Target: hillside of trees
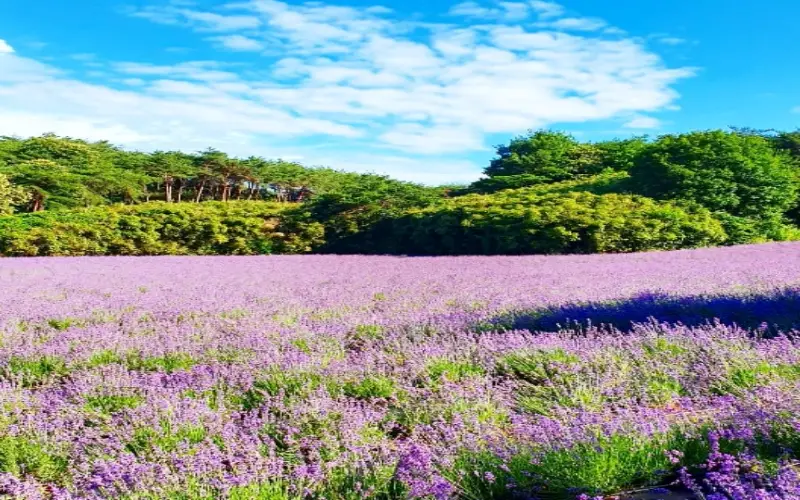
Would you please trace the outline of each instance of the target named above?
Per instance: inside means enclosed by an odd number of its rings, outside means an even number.
[[[544,130],[532,131],[498,147],[482,178],[468,186],[427,187],[374,174],[360,174],[255,157],[236,158],[212,149],[192,154],[173,151],[129,152],[105,142],[91,142],[49,135],[25,139],[0,137],[0,256],[321,253],[369,253],[433,255],[625,252],[800,239],[800,131],[731,129],[584,143],[565,133]]]

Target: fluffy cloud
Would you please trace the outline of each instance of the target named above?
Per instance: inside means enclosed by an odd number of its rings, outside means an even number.
[[[467,1],[455,5],[449,10],[449,14],[453,16],[459,16],[471,18],[492,19],[501,19],[509,21],[525,19],[529,13],[529,7],[527,4],[518,2],[499,2],[496,7],[485,7],[473,1]]]
[[[240,51],[259,51],[264,47],[260,41],[241,35],[226,35],[228,36],[213,37],[212,40],[219,42],[224,47],[231,50]]]
[[[4,40],[0,39],[0,54],[10,53],[14,52],[13,48]]]
[[[261,20],[257,17],[245,15],[221,15],[216,13],[199,11],[171,6],[162,7],[151,6],[140,10],[134,10],[130,12],[132,16],[139,17],[161,24],[176,25],[184,25],[205,31],[234,31],[243,29],[256,28],[261,25]]]
[[[584,31],[595,31],[603,28],[607,26],[607,23],[601,19],[591,18],[572,17],[559,19],[550,23],[546,23],[545,26],[555,29],[563,30]]]
[[[402,150],[423,153],[445,153],[455,151],[468,151],[479,150],[485,148],[481,136],[472,129],[455,126],[441,126],[427,127],[423,125],[412,123],[399,125],[390,131],[383,134],[378,138],[383,142]]]
[[[658,119],[652,117],[646,116],[636,116],[627,122],[623,125],[625,128],[636,129],[656,129],[660,127],[661,123]]]
[[[534,0],[530,2],[531,7],[538,13],[540,17],[546,19],[561,16],[564,12],[564,8],[559,4],[553,2],[538,0]]]
[[[350,162],[354,155],[335,152],[358,150],[365,164],[374,156],[376,167],[405,178],[436,179],[430,168],[412,168],[422,156],[450,155],[451,159],[426,162],[442,173],[445,164],[458,165],[445,175],[475,178],[479,169],[466,160],[474,150],[489,153],[488,140],[492,134],[512,135],[540,126],[630,117],[629,128],[654,128],[659,121],[645,114],[670,108],[678,97],[673,84],[693,74],[692,68],[670,68],[642,43],[601,20],[566,16],[562,6],[543,1],[456,4],[449,12],[459,21],[444,24],[402,19],[384,7],[358,8],[312,3],[296,5],[274,0],[253,0],[225,5],[213,12],[175,3],[129,12],[133,16],[194,31],[199,41],[239,51],[257,51],[250,61],[225,61],[226,52],[217,53],[218,61],[186,61],[159,66],[142,61],[99,61],[110,75],[105,84],[89,83],[86,74],[65,73],[58,67],[15,54],[0,40],[0,134],[30,135],[50,131],[67,135],[106,139],[140,149],[173,148],[192,150],[213,146],[234,152],[274,156],[278,142],[289,157],[308,150],[310,144],[325,144],[335,153],[308,155],[308,161]]]
[[[207,63],[189,63],[172,67],[127,63],[118,63],[115,67],[118,72],[156,78],[130,89],[123,90],[69,78],[51,67],[11,54],[1,54],[0,62],[0,135],[32,135],[49,132],[92,139],[106,139],[131,147],[201,149],[213,144],[220,148],[239,143],[256,144],[258,136],[273,136],[287,138],[319,135],[352,138],[361,136],[362,132],[348,125],[311,117],[296,117],[288,111],[236,96],[238,91],[252,89],[249,85],[232,86],[231,75],[206,69]],[[140,84],[139,80],[127,80],[127,84]]]

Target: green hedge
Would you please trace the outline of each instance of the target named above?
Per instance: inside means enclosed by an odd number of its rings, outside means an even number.
[[[208,202],[200,204],[170,204],[156,202],[142,205],[99,207],[80,210],[44,212],[0,217],[0,254],[7,256],[147,255],[222,254],[264,254],[287,251],[287,238],[276,230],[286,205],[264,202]]]
[[[326,212],[313,203],[284,205],[257,201],[168,204],[161,202],[129,206],[96,207],[82,210],[45,212],[0,217],[0,254],[10,256],[61,255],[183,255],[297,253],[373,253],[425,255],[602,253],[676,249],[734,243],[753,237],[749,233],[760,230],[746,225],[747,221],[720,220],[707,210],[625,194],[596,194],[580,190],[625,180],[621,176],[601,177],[602,182],[572,181],[555,185],[504,191],[488,195],[472,195],[440,200],[426,206],[404,206],[396,200],[371,200]]]
[[[446,201],[430,207],[409,211],[404,216],[382,222],[362,237],[371,252],[425,255],[603,253],[678,249],[723,244],[728,239],[723,227],[706,209],[683,208],[668,202],[659,202],[639,196],[615,194],[596,195],[586,192],[539,194],[532,190],[516,190],[487,195],[471,195]]]

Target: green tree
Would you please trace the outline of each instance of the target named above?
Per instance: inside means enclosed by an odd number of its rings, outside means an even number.
[[[775,146],[780,150],[788,154],[792,159],[797,167],[800,168],[800,129],[793,132],[780,132],[773,139]]]
[[[465,191],[475,193],[491,193],[507,189],[514,189],[536,185],[570,180],[599,174],[606,171],[627,171],[632,168],[636,159],[647,146],[647,137],[636,137],[622,140],[618,139],[594,143],[582,143],[575,140],[572,136],[562,132],[540,130],[513,139],[508,146],[502,145],[497,147],[497,156],[483,172],[488,177],[475,182]]]
[[[580,145],[572,136],[565,133],[542,130],[532,131],[526,136],[522,136],[512,139],[509,145],[499,145],[496,149],[497,158],[493,159],[484,172],[488,177],[520,175],[526,174],[542,178],[544,182],[570,179],[573,174],[575,165],[575,154]],[[585,156],[587,152],[583,151],[581,155]]]
[[[44,159],[26,161],[10,166],[4,167],[2,172],[16,185],[24,187],[30,194],[30,211],[37,211],[44,210],[46,205],[50,208],[69,208],[99,204],[104,200],[88,189],[82,177],[73,173],[66,167],[55,161]]]
[[[149,155],[144,165],[144,172],[153,179],[157,179],[164,191],[164,200],[169,203],[175,201],[174,191],[175,185],[178,184],[179,192],[177,201],[181,201],[182,195],[181,187],[185,185],[186,180],[193,176],[196,170],[192,157],[183,153],[173,151],[167,152],[161,151],[157,151]]]
[[[365,242],[357,237],[360,233],[381,221],[396,216],[413,207],[422,207],[442,198],[443,192],[437,189],[372,174],[352,174],[339,179],[341,183],[336,191],[320,194],[309,203],[288,214],[284,222],[285,226],[296,232],[298,227],[319,224],[324,225],[324,250],[334,252],[361,252]]]
[[[30,196],[22,187],[13,185],[5,175],[0,174],[0,215],[9,215],[13,213],[16,205],[27,203]]]
[[[662,136],[641,153],[630,172],[632,188],[643,195],[659,199],[691,200],[714,211],[721,211],[735,216],[761,218],[779,217],[791,207],[797,198],[798,183],[790,164],[785,156],[775,152],[768,140],[760,136],[718,131],[709,131]]]
[[[19,142],[14,153],[17,162],[36,160],[49,160],[73,169],[88,169],[94,167],[101,159],[99,152],[89,144],[84,141],[68,138],[60,138],[50,133],[39,137],[33,137]]]
[[[642,152],[647,148],[648,140],[646,136],[640,136],[627,139],[617,139],[595,143],[595,148],[599,149],[601,158],[600,165],[600,170],[628,171],[634,166],[637,159]]]
[[[238,160],[231,158],[225,153],[212,148],[208,148],[195,157],[195,164],[197,168],[195,181],[196,195],[195,201],[200,202],[205,194],[209,194],[212,199],[218,199],[222,201],[228,201],[233,188],[242,173],[242,166]]]

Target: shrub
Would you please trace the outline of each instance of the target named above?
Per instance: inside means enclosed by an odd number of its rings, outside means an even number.
[[[0,438],[0,472],[9,473],[18,476],[29,475],[43,481],[49,481],[63,483],[66,478],[69,462],[67,457],[62,453],[54,450],[46,444],[32,437],[7,435]]]
[[[285,210],[285,205],[265,202],[216,202],[172,204],[155,202],[133,206],[112,206],[70,211],[50,211],[12,216],[0,217],[0,254],[10,256],[144,255],[206,254],[269,254],[276,248],[283,249],[281,235],[277,232],[278,216]]]
[[[55,356],[42,356],[37,358],[28,358],[14,357],[10,358],[2,374],[4,379],[18,381],[23,387],[31,387],[41,385],[69,374],[69,368],[66,363],[62,358]]]
[[[668,202],[658,202],[644,197],[618,194],[596,195],[585,192],[556,193],[540,195],[533,188],[500,192],[493,195],[471,195],[445,201],[423,209],[410,210],[402,216],[377,224],[363,240],[362,252],[445,255],[472,254],[538,254],[628,252],[651,250],[666,250],[714,245],[726,242],[727,236],[722,226],[707,210],[698,208],[683,208]]]

